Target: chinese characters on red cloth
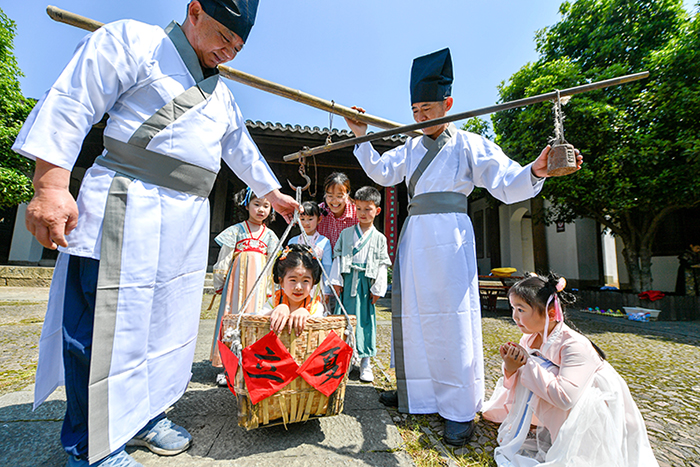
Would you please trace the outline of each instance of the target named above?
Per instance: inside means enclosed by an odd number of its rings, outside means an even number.
[[[291,355],[274,332],[272,331],[260,339],[242,350],[242,370],[248,392],[252,403],[255,404],[280,390],[296,377],[298,366]]]
[[[340,383],[345,375],[352,357],[352,349],[349,345],[339,338],[335,332],[331,331],[327,337],[298,370],[297,373],[316,389],[328,397],[333,393]]]
[[[333,330],[300,368],[274,332],[272,332],[242,350],[242,369],[247,389],[252,403],[255,404],[280,390],[299,375],[322,394],[329,396],[336,390],[346,373],[352,357],[352,348],[341,339]],[[234,354],[219,340],[219,346],[224,366],[228,375],[235,375],[238,365],[238,361]],[[229,376],[229,388],[234,392]]]

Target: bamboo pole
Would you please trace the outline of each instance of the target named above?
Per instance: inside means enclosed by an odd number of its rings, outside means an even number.
[[[234,81],[289,99],[344,117],[354,119],[381,128],[404,128],[401,124],[375,116],[361,113],[351,108],[312,95],[232,68],[224,65],[218,66],[221,75]],[[92,32],[100,28],[104,23],[49,5],[46,12],[53,20],[80,28]],[[410,136],[419,136],[423,133],[416,131],[407,132]]]
[[[649,72],[645,71],[579,86],[543,94],[456,114],[450,115],[435,119],[408,125],[401,128],[392,129],[369,134],[297,152],[283,157],[283,161],[290,161],[309,156],[316,155],[351,146],[415,130],[482,115],[529,105],[555,99],[559,96],[564,97],[612,86],[623,84],[649,77]]]

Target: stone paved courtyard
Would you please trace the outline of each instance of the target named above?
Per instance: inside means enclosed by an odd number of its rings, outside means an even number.
[[[607,353],[609,361],[626,381],[645,419],[652,447],[661,466],[700,466],[700,329],[700,322],[682,323],[631,323],[621,318],[602,317],[573,313],[572,322]],[[9,297],[0,302],[0,396],[32,384],[38,351],[38,341],[46,300],[46,290],[31,296],[19,289],[17,298]],[[394,411],[390,413],[400,428],[406,444],[405,448],[419,465],[494,465],[491,457],[495,444],[497,425],[478,420],[475,437],[468,447],[453,450],[439,442],[443,423],[438,416],[405,416]],[[506,312],[484,316],[483,323],[487,398],[491,393],[500,373],[500,358],[497,353],[498,345],[506,340],[518,340],[521,335]],[[374,385],[379,389],[394,387],[393,371],[389,369],[390,339],[389,300],[382,300],[379,316],[378,342],[379,346]],[[204,296],[203,309],[208,306],[211,296]]]
[[[622,318],[592,316],[584,313],[570,313],[571,321],[586,335],[605,351],[609,362],[627,382],[645,420],[651,444],[660,466],[689,466],[700,467],[700,353],[700,322],[650,323],[632,323]],[[482,320],[484,341],[486,396],[490,396],[500,374],[501,360],[497,349],[500,344],[509,340],[517,342],[521,335],[506,310],[495,314],[485,315]],[[462,449],[453,449],[447,446],[439,446],[437,451],[444,451],[439,463],[433,463],[428,455],[426,465],[483,465],[495,465],[491,458],[496,442],[497,425],[479,419],[474,437],[469,446]],[[404,438],[423,436],[423,446],[431,445],[430,434],[434,435],[432,442],[442,434],[442,422],[440,416],[406,416],[394,411],[392,415],[397,424],[404,427]],[[376,386],[394,387],[393,371],[389,369],[389,346],[390,326],[388,309],[383,309],[379,332],[382,342],[379,358],[385,374],[392,382],[387,384],[375,379]]]

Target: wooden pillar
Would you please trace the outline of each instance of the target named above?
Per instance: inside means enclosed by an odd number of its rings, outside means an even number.
[[[531,200],[532,228],[535,271],[546,274],[549,270],[546,237],[546,226],[544,220],[544,199],[540,195]]]
[[[486,242],[491,263],[491,268],[503,267],[501,256],[500,229],[499,211],[498,206],[493,206],[494,203],[488,203],[488,206],[485,210],[487,237]]]
[[[398,208],[397,191],[395,187],[387,187],[384,191],[384,233],[387,239],[388,253],[393,264],[394,261],[398,238]]]

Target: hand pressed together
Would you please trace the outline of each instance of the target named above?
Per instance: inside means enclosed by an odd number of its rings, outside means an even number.
[[[512,376],[521,366],[525,365],[529,356],[526,350],[521,346],[512,342],[508,342],[500,346],[499,352],[504,362],[504,369],[507,377]]]

